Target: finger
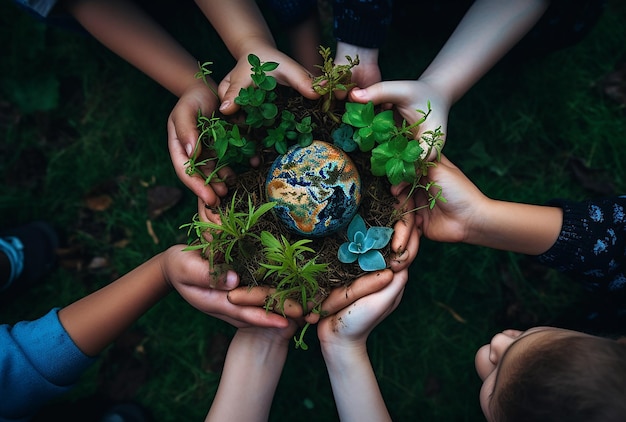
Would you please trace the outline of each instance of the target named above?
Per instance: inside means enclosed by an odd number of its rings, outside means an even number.
[[[211,222],[215,224],[221,224],[221,220],[219,214],[214,207],[210,207],[200,198],[198,198],[198,216],[200,221],[205,222]],[[210,241],[209,237],[206,239]]]
[[[392,195],[397,197],[399,196],[410,187],[410,184],[406,182],[402,182],[397,185],[393,185],[390,190],[392,194]]]
[[[232,71],[218,84],[218,94],[221,100],[219,111],[227,116],[235,113],[241,108],[236,104],[235,99],[239,94],[240,89],[244,87],[240,84],[238,84],[233,80]]]
[[[353,88],[349,94],[349,99],[356,102],[363,103],[371,101],[376,105],[384,103],[393,103],[395,104],[403,102],[407,96],[406,84],[401,81],[387,81],[374,84],[366,88]]]
[[[338,287],[332,290],[329,296],[325,299],[320,308],[320,313],[321,317],[331,315],[348,306],[363,297],[378,291],[382,289],[392,281],[394,273],[390,270],[384,270],[370,273],[356,279],[348,286],[342,287]]]
[[[407,193],[403,191],[398,198],[398,203],[393,205],[400,214],[400,218],[394,225],[394,231],[391,243],[391,250],[395,256],[400,256],[404,254],[412,231],[414,226],[414,220],[413,216],[414,202],[413,197],[407,197]]]
[[[288,318],[298,318],[303,316],[303,309],[301,305],[294,300],[290,299],[286,299],[282,304],[273,296],[276,290],[269,286],[256,286],[252,287],[241,287],[231,290],[228,295],[229,302],[237,305],[262,307],[273,311]]]
[[[398,256],[394,256],[390,262],[390,266],[391,270],[397,273],[408,268],[416,257],[419,249],[419,244],[421,233],[421,227],[419,230],[417,226],[414,226],[410,236],[409,241],[405,250],[403,254]]]
[[[218,313],[214,312],[207,313],[207,314],[222,320],[234,326],[239,328],[247,326],[265,327],[270,328],[287,328],[290,323],[288,319],[282,316],[272,312],[268,312],[262,308],[256,307],[247,307],[234,305],[230,304],[230,307],[224,307],[222,311]]]
[[[182,146],[188,158],[199,155],[202,148],[201,142],[198,142],[199,134],[197,127],[197,116],[195,112],[189,110],[181,104],[181,108],[174,108],[168,121],[168,128],[170,121],[173,129],[173,134],[168,131],[168,135],[173,135],[179,142]]]
[[[189,158],[182,145],[176,137],[176,133],[173,122],[168,121],[168,146],[173,166],[178,178],[193,192],[207,204],[214,205],[218,204],[219,198],[210,186],[206,185],[204,180],[200,177],[187,175],[186,169],[188,164]]]

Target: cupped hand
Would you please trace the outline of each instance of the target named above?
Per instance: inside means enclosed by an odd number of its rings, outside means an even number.
[[[364,345],[370,332],[394,310],[396,309],[401,300],[408,278],[408,271],[405,270],[392,274],[392,279],[385,287],[378,291],[362,297],[335,313],[319,320],[317,330],[319,339],[323,348],[329,345],[336,346]]]
[[[279,315],[267,312],[263,309],[256,306],[246,306],[233,304],[228,299],[228,292],[239,285],[239,276],[232,270],[222,271],[216,274],[209,269],[209,262],[201,257],[201,251],[184,251],[185,245],[175,245],[165,251],[161,266],[165,278],[169,283],[190,305],[207,314],[229,323],[238,328],[251,326],[285,328],[291,324],[286,318]]]
[[[395,109],[409,125],[421,120],[424,115],[416,110],[421,110],[426,113],[428,109],[428,101],[431,106],[431,113],[427,118],[414,132],[414,138],[419,139],[425,154],[429,148],[421,138],[426,131],[435,131],[438,127],[443,134],[441,148],[443,148],[446,136],[448,116],[451,103],[446,97],[435,88],[422,81],[415,80],[413,81],[384,81],[362,89],[354,87],[350,92],[348,97],[350,101],[365,103],[372,101],[374,105],[392,103]],[[426,158],[431,161],[437,157],[437,151],[433,148]]]
[[[244,49],[245,53],[239,57],[236,66],[223,78],[218,87],[218,93],[222,102],[219,110],[226,115],[234,114],[240,107],[235,103],[235,99],[239,94],[240,90],[253,84],[251,77],[251,66],[248,60],[248,54],[254,54],[263,62],[275,62],[279,64],[275,70],[267,73],[275,78],[279,84],[288,86],[294,89],[306,98],[311,99],[316,99],[320,96],[312,89],[312,75],[302,66],[294,60],[274,47],[263,43],[252,43]]]
[[[167,124],[168,144],[171,159],[176,173],[180,180],[206,204],[210,206],[215,206],[219,204],[219,198],[227,193],[227,185],[221,181],[211,182],[208,186],[202,176],[187,174],[188,161],[192,158],[199,157],[202,152],[201,144],[197,143],[199,134],[197,126],[198,110],[205,116],[210,117],[217,108],[218,100],[213,92],[203,81],[198,80],[195,84],[191,85],[181,96],[169,116]],[[219,180],[224,180],[234,176],[234,172],[228,168],[222,168],[217,175]],[[206,175],[210,175],[214,168],[214,160],[199,169]]]
[[[417,255],[419,247],[419,239],[420,235],[419,228],[415,223],[416,221],[414,211],[415,207],[414,196],[407,197],[406,189],[397,196],[398,203],[394,205],[396,209],[400,214],[400,218],[394,225],[394,232],[391,241],[391,254],[389,258],[389,265],[392,271],[397,272],[409,267]]]
[[[481,210],[489,199],[476,187],[462,171],[442,155],[441,160],[435,167],[430,168],[427,176],[425,176],[424,184],[431,182],[435,184],[431,192],[434,196],[441,189],[446,202],[438,201],[432,209],[428,206],[428,199],[426,193],[422,191],[416,192],[416,204],[418,208],[416,215],[416,224],[421,227],[423,234],[429,239],[444,242],[462,242],[466,240],[471,227],[480,227]]]
[[[349,285],[333,288],[331,292],[321,303],[319,309],[314,312],[303,309],[302,305],[294,300],[286,299],[281,310],[278,306],[270,307],[273,312],[284,316],[290,319],[302,322],[303,316],[306,323],[316,324],[322,315],[333,314],[361,298],[384,288],[393,278],[393,272],[388,269],[381,271],[369,273],[355,280]],[[243,306],[254,306],[264,310],[268,299],[276,290],[268,286],[256,286],[252,287],[240,286],[228,292],[228,298],[231,303]],[[310,309],[312,304],[307,304]]]

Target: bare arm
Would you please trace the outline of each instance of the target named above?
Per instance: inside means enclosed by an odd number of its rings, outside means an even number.
[[[492,199],[483,194],[475,184],[457,167],[442,154],[440,163],[430,169],[423,183],[434,182],[443,189],[443,195],[448,202],[438,202],[432,209],[423,206],[427,204],[427,199],[421,191],[416,199],[417,207],[422,207],[417,213],[417,222],[426,237],[433,240],[447,242],[462,242],[525,254],[538,255],[548,250],[556,241],[560,233],[563,221],[563,212],[561,208],[504,201]]]
[[[172,290],[161,271],[160,258],[161,254],[151,259],[114,282],[60,310],[58,314],[61,323],[79,348],[86,354],[90,356],[96,356],[149,309]]]
[[[434,87],[449,98],[449,104],[453,104],[460,98],[518,42],[534,25],[541,17],[549,5],[548,0],[477,0],[470,8],[444,46],[419,79]]]
[[[157,23],[151,17],[132,2],[123,0],[64,0],[63,5],[70,14],[92,35],[108,48],[154,80],[173,94],[179,98],[190,85],[197,83],[195,74],[198,70],[197,60]]]
[[[250,328],[243,328],[238,330],[230,344],[217,393],[205,421],[245,421],[249,422],[260,421],[267,421],[274,395],[287,355],[290,339],[295,331],[296,326],[293,320],[286,329]]]

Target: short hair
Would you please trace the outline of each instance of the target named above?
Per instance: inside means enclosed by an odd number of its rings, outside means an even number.
[[[496,422],[537,422],[541,421],[596,422],[622,422],[626,420],[626,337],[618,340],[607,338],[581,335],[579,336],[557,337],[549,342],[532,346],[523,352],[507,371],[507,376],[494,392],[491,404],[491,412]]]

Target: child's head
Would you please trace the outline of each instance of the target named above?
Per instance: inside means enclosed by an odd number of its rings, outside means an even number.
[[[491,343],[480,348],[475,357],[476,369],[483,382],[480,394],[480,403],[487,420],[491,422],[536,421],[549,421],[560,420],[593,422],[626,421],[626,341],[598,337],[574,331],[548,327],[537,327],[526,331],[507,330],[494,336]]]

